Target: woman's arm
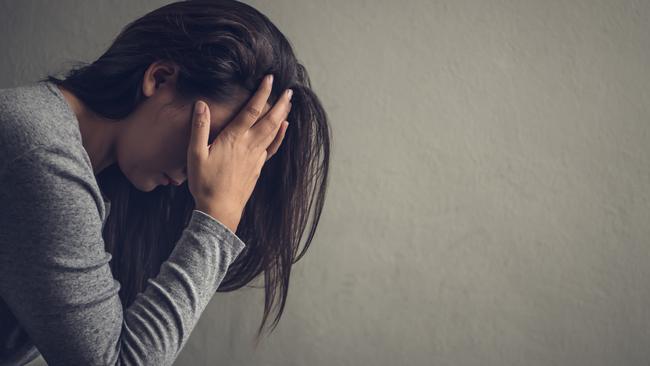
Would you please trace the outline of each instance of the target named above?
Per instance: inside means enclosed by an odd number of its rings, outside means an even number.
[[[113,277],[108,263],[112,256],[105,251],[102,233],[102,220],[97,201],[99,191],[91,169],[78,153],[66,147],[43,147],[35,149],[9,164],[5,172],[1,172],[0,251],[0,295],[9,306],[49,365],[171,365],[184,345],[201,314],[225,275],[228,268],[245,245],[235,234],[214,218],[197,210],[193,211],[191,219],[167,261],[163,263],[157,277],[148,280],[147,287],[128,308],[123,308],[118,293],[120,285]]]

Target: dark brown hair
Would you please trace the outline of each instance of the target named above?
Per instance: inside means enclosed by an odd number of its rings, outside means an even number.
[[[267,17],[252,7],[237,1],[211,0],[193,0],[172,3],[150,12],[125,26],[105,53],[92,63],[77,63],[62,80],[50,75],[39,81],[48,81],[62,86],[84,102],[87,107],[105,118],[120,119],[132,113],[145,98],[141,92],[144,72],[155,60],[170,60],[180,68],[176,84],[178,95],[185,100],[207,98],[219,103],[231,102],[236,91],[243,88],[254,94],[265,74],[274,73],[273,89],[269,102],[272,106],[284,89],[293,88],[292,109],[287,119],[290,123],[280,149],[263,167],[253,193],[246,205],[236,235],[247,245],[229,268],[217,291],[229,292],[247,285],[263,272],[265,293],[264,316],[256,334],[258,340],[278,295],[280,304],[270,331],[276,328],[284,308],[288,292],[291,266],[304,255],[312,240],[323,208],[327,183],[331,133],[326,113],[311,86],[307,71],[297,60],[289,42]],[[113,257],[110,264],[113,274],[121,284],[119,295],[124,306],[128,307],[147,284],[147,279],[155,277],[188,223],[195,205],[186,181],[180,186],[159,186],[150,192],[139,191],[123,175],[116,163],[97,174],[98,185],[112,204],[103,232],[106,249]],[[313,217],[302,251],[298,249],[313,208]]]

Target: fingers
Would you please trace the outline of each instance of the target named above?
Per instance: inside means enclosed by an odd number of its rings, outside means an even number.
[[[250,132],[253,136],[253,144],[256,146],[261,146],[266,149],[272,141],[281,124],[287,117],[290,111],[291,89],[288,89],[280,98],[269,112],[257,123],[252,127]]]
[[[207,157],[209,151],[208,148],[208,141],[210,130],[210,118],[208,105],[202,101],[197,101],[194,105],[190,140],[188,150],[188,154],[192,154],[196,157],[202,158]],[[202,113],[198,112],[202,111]]]
[[[263,108],[266,104],[271,92],[273,80],[271,73],[264,78],[264,79],[255,93],[244,107],[235,118],[227,127],[232,130],[233,133],[237,135],[241,135],[250,129],[250,128],[257,120],[261,116]]]

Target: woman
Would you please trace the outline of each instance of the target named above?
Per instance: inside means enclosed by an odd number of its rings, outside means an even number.
[[[279,294],[279,307],[272,328],[278,324],[287,296],[291,265],[302,257],[312,240],[323,207],[328,172],[330,133],[326,113],[312,89],[305,68],[298,62],[287,39],[264,15],[240,1],[192,1],[176,2],[153,11],[126,26],[103,55],[91,64],[77,66],[62,79],[50,76],[33,84],[0,90],[1,193],[0,244],[0,365],[25,364],[42,354],[49,365],[172,365],[215,291],[232,291],[247,285],[264,273],[265,305],[257,339]],[[313,205],[314,211],[309,234],[300,255],[298,249]]]

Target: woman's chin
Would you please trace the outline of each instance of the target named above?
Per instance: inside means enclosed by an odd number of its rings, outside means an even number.
[[[147,181],[133,179],[129,179],[134,187],[140,191],[143,192],[150,192],[154,190],[159,187],[164,187],[165,185],[163,182],[162,184],[160,179],[150,178],[145,180]],[[165,176],[160,176],[163,177]]]
[[[138,190],[142,192],[150,192],[154,190],[159,186],[163,185],[155,181],[147,181],[146,185],[142,185],[139,181],[137,184],[133,183],[133,186]]]
[[[164,187],[165,185],[160,183],[159,181],[152,181],[150,188],[147,192],[152,191],[159,187]]]

